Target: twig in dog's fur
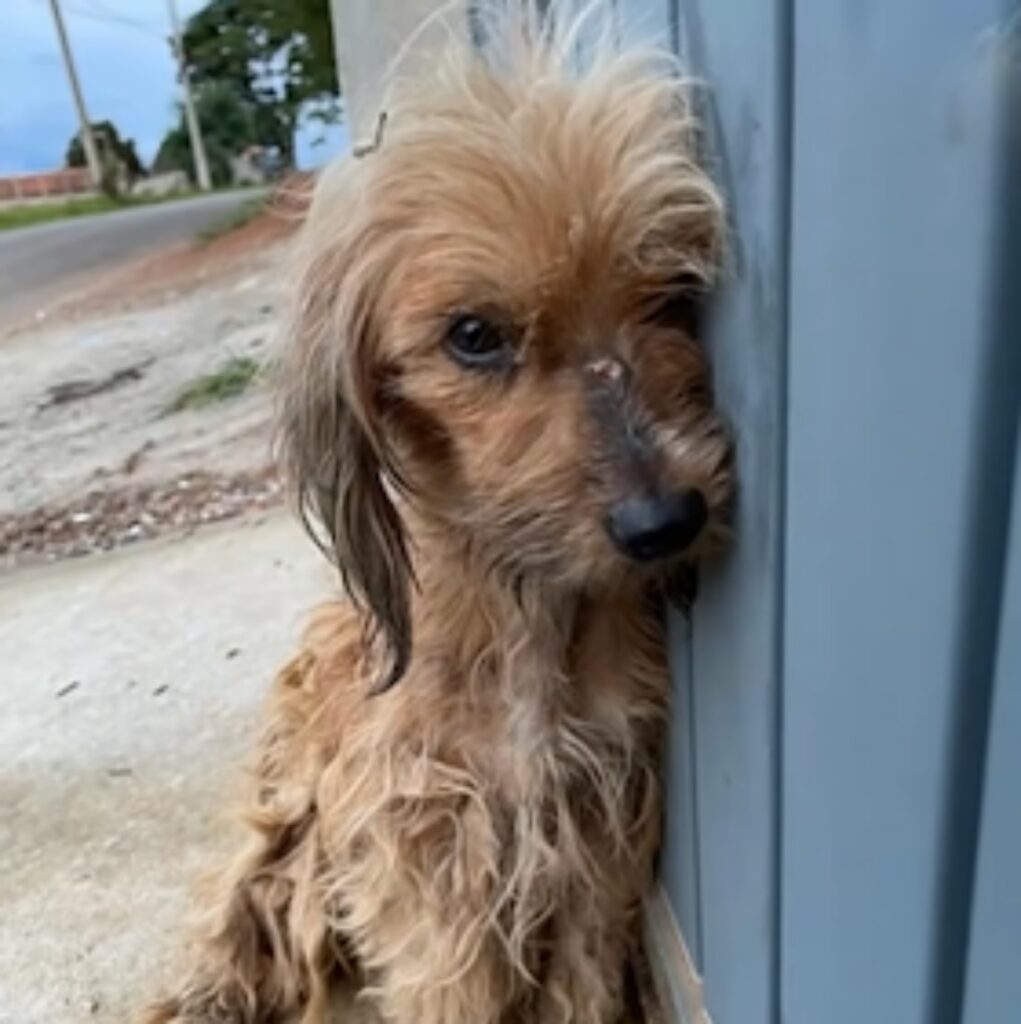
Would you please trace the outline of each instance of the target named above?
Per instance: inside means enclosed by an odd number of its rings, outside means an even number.
[[[621,1007],[624,972],[659,836],[659,759],[667,695],[661,624],[647,596],[678,563],[700,557],[722,537],[731,488],[729,441],[712,407],[705,361],[675,294],[680,281],[713,281],[724,234],[720,199],[694,159],[684,87],[667,59],[597,47],[586,67],[577,67],[578,26],[546,21],[528,4],[487,23],[488,57],[458,46],[428,84],[391,94],[385,141],[371,156],[326,172],[303,231],[282,414],[284,450],[306,516],[322,525],[352,602],[326,605],[275,686],[247,813],[252,840],[215,890],[191,975],[151,1019],[268,1024],[295,1012],[319,1021],[336,971],[353,972],[387,1021],[408,1024],[612,1024]]]

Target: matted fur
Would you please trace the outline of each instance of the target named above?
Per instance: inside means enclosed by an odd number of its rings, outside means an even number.
[[[620,1012],[622,979],[659,836],[658,768],[667,696],[660,618],[650,597],[668,566],[638,569],[614,550],[603,527],[607,508],[639,484],[700,490],[711,514],[689,561],[718,540],[730,491],[730,444],[712,406],[703,359],[688,314],[671,321],[661,310],[711,285],[719,263],[723,231],[720,199],[695,160],[688,100],[670,59],[654,53],[616,53],[605,17],[543,18],[527,2],[486,20],[483,53],[455,43],[429,81],[394,89],[379,149],[324,174],[302,233],[281,426],[286,457],[307,517],[322,526],[352,600],[324,607],[274,687],[247,815],[252,841],[219,882],[195,950],[193,972],[149,1020],[260,1022],[323,1019],[332,978],[347,972],[393,1024],[611,1024]],[[443,344],[452,315],[483,311],[513,339],[514,366],[497,375],[459,367]],[[610,385],[594,370],[608,358],[627,375]]]

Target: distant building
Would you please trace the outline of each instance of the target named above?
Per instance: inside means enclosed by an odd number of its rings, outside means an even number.
[[[132,196],[161,197],[191,190],[191,185],[186,172],[179,170],[172,170],[136,180],[131,187]]]
[[[280,176],[284,168],[279,151],[274,147],[249,146],[240,153],[230,158],[231,182],[235,185],[260,185]]]

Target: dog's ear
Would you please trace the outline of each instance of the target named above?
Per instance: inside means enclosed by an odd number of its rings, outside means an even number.
[[[315,208],[305,229],[308,258],[299,261],[298,292],[288,328],[279,437],[282,455],[304,520],[312,536],[337,565],[349,597],[367,613],[368,642],[382,651],[384,664],[372,690],[379,693],[396,683],[406,671],[411,649],[409,593],[412,577],[406,534],[392,495],[401,485],[381,429],[378,410],[379,304],[382,285],[366,256],[356,254],[354,240],[333,237],[323,252],[315,252]]]

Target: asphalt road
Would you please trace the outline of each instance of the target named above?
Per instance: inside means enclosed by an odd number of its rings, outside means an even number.
[[[29,314],[65,289],[83,280],[92,273],[161,247],[193,238],[202,230],[222,219],[260,193],[252,190],[241,190],[74,218],[0,232],[0,319]]]

